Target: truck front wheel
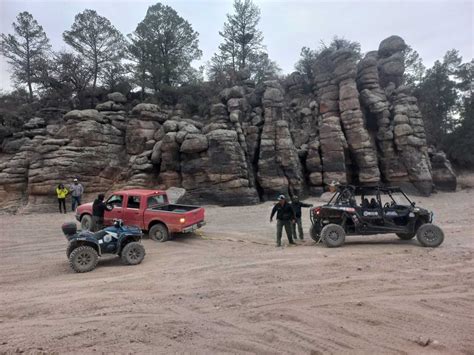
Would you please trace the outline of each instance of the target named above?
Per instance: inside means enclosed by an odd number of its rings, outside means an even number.
[[[92,216],[87,214],[81,217],[81,229],[84,230],[91,230],[92,228]]]
[[[161,224],[155,224],[150,228],[149,233],[150,238],[155,241],[160,242],[164,242],[168,240],[169,238],[169,234],[168,230],[165,225]]]

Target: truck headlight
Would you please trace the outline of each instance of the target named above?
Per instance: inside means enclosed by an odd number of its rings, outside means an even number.
[[[179,222],[180,220],[180,223],[184,224],[182,223],[185,223],[185,218],[181,217],[183,218],[180,218]]]

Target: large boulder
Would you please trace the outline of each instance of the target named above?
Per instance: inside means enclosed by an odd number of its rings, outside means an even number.
[[[114,93],[109,93],[107,96],[108,100],[113,101],[113,102],[122,104],[127,102],[127,98],[122,93],[118,92],[112,92]]]
[[[204,151],[208,149],[208,141],[206,136],[202,134],[188,134],[185,139],[181,145],[180,150],[181,153],[198,153]]]

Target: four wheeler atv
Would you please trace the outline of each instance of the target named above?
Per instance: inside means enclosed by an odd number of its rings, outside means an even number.
[[[92,271],[97,265],[99,257],[105,254],[114,254],[119,256],[125,265],[135,265],[141,263],[145,255],[145,250],[143,246],[140,242],[142,237],[142,232],[139,228],[124,226],[122,220],[115,220],[114,225],[106,228],[96,233],[88,231],[77,231],[76,223],[65,223],[62,227],[63,232],[68,240],[67,255],[71,267],[74,271],[82,273]]]
[[[310,210],[310,216],[312,224],[310,231],[311,238],[317,242],[321,240],[329,247],[338,247],[345,243],[345,235],[369,235],[395,233],[401,240],[409,240],[416,236],[421,245],[427,247],[437,247],[444,241],[444,233],[440,228],[432,223],[433,219],[433,213],[425,209],[417,207],[399,187],[355,187],[350,185],[338,186],[336,192],[328,203]],[[357,202],[356,197],[360,197],[360,203]]]

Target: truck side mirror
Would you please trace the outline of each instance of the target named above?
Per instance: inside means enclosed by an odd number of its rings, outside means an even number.
[[[108,211],[112,211],[114,207],[114,205],[110,204],[106,204],[106,207]]]

